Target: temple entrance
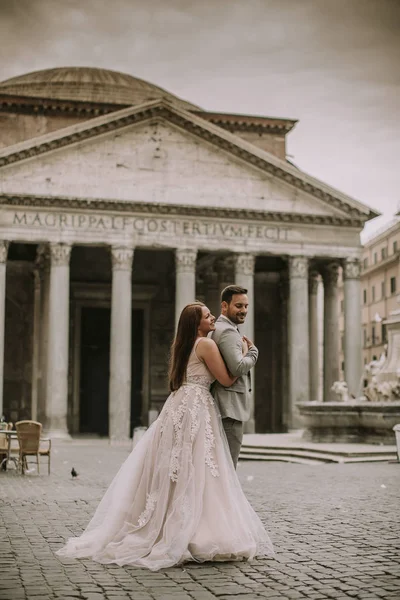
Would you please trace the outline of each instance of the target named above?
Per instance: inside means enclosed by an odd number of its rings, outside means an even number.
[[[133,309],[132,314],[132,347],[131,358],[132,362],[131,373],[131,390],[130,435],[132,436],[134,428],[143,424],[142,419],[143,395],[143,375],[144,353],[144,309]]]
[[[259,359],[255,368],[255,421],[257,433],[280,433],[286,431],[285,415],[287,400],[287,361],[286,357],[287,341],[286,321],[287,319],[285,301],[282,293],[281,272],[281,262],[265,258],[258,261],[257,265],[265,270],[256,272],[255,279],[255,342],[259,350]]]
[[[80,418],[79,429],[81,433],[96,433],[103,436],[108,436],[108,410],[109,388],[109,359],[110,337],[110,309],[106,308],[82,307],[81,314],[81,337],[80,362],[81,366],[80,389]]]
[[[80,374],[79,397],[79,433],[96,434],[102,436],[108,436],[109,416],[109,373],[110,351],[110,326],[111,312],[109,308],[103,307],[92,307],[82,306],[80,317],[81,326],[80,331]],[[132,373],[130,433],[132,434],[133,428],[141,424],[141,419],[143,396],[144,321],[144,309],[132,309]]]

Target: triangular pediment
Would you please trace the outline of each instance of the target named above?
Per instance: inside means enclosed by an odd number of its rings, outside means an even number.
[[[257,148],[234,135],[187,112],[162,103],[127,109],[23,143],[0,152],[0,193],[4,195],[31,195],[57,199],[63,197],[133,203],[143,203],[202,208],[236,209],[281,214],[291,217],[295,215],[314,216],[324,218],[368,220],[371,216],[370,209],[304,174],[285,162]]]

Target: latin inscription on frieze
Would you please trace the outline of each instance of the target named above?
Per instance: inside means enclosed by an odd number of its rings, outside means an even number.
[[[175,236],[240,239],[255,238],[281,242],[288,241],[290,230],[284,227],[262,224],[226,222],[218,220],[194,220],[176,217],[172,218],[120,215],[55,212],[33,212],[15,211],[13,215],[13,225],[20,227],[63,230],[75,230],[86,231],[133,232],[137,234],[157,234]]]

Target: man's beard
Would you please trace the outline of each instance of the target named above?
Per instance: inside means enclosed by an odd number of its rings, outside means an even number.
[[[229,315],[228,314],[228,318],[233,322],[238,325],[243,323],[245,320],[245,315],[238,316],[240,315],[236,314],[231,316]]]

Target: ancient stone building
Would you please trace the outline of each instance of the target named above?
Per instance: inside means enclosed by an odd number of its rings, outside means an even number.
[[[177,315],[188,301],[201,298],[218,315],[220,289],[228,283],[238,282],[248,287],[252,307],[244,330],[261,350],[255,374],[254,413],[247,430],[280,432],[299,424],[295,402],[317,398],[318,370],[316,282],[321,274],[324,282],[324,398],[339,372],[339,332],[337,302],[337,277],[339,268],[344,268],[346,378],[351,388],[359,380],[361,365],[361,338],[359,264],[361,253],[359,234],[366,220],[376,215],[367,207],[299,170],[286,160],[285,138],[295,124],[293,120],[206,112],[153,85],[130,76],[100,69],[58,68],[23,75],[0,83],[0,388],[3,392],[3,411],[8,419],[38,418],[52,435],[90,433],[125,439],[136,425],[147,423],[149,409],[158,409],[167,396],[166,364]]]

